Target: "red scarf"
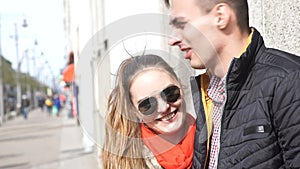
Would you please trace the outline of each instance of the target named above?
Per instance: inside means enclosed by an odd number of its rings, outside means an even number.
[[[159,164],[166,169],[186,169],[191,168],[192,164],[193,155],[194,143],[194,138],[196,126],[195,122],[192,126],[189,126],[188,132],[186,136],[184,137],[182,141],[175,145],[162,138],[158,135],[154,133],[142,123],[141,128],[142,134],[142,138],[145,145],[151,150]]]

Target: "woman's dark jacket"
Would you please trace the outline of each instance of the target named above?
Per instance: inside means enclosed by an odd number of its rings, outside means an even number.
[[[218,163],[218,169],[240,169],[244,168],[267,169],[292,168],[300,168],[300,57],[278,50],[265,47],[263,39],[257,30],[254,29],[251,43],[246,50],[239,58],[233,59],[228,71],[226,83],[227,100],[225,106],[221,124],[220,151]],[[200,105],[196,108],[197,114],[197,127],[195,139],[195,147],[193,168],[203,168],[206,151],[206,142],[198,141],[206,130],[203,130],[204,117],[204,109],[201,101],[199,101]]]

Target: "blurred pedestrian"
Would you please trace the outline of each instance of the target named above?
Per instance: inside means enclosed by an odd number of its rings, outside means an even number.
[[[53,102],[52,103],[52,99],[49,95],[45,101],[46,108],[49,115],[51,115]]]
[[[61,93],[60,95],[59,93],[59,98],[61,105],[61,107],[65,107],[64,106],[66,102],[66,98],[65,94]]]
[[[66,97],[66,102],[65,104],[68,111],[68,116],[69,118],[73,118],[73,105],[72,98],[73,100],[72,92],[71,88],[70,83],[66,83],[65,87],[64,88],[65,93]]]
[[[29,99],[26,95],[22,95],[21,106],[21,110],[25,120],[26,119],[28,118],[28,115],[30,107],[30,103]]]
[[[52,111],[53,115],[59,116],[60,111],[61,107],[61,105],[59,97],[56,93],[53,98],[53,100]]]
[[[44,112],[45,99],[46,98],[42,95],[38,97],[38,105],[42,112],[43,110]]]

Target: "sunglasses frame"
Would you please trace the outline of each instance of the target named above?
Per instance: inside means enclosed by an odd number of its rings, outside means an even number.
[[[138,108],[139,112],[145,116],[151,116],[157,109],[158,104],[157,97],[154,96],[158,94],[155,94],[153,95],[143,99],[138,102]],[[158,93],[160,94],[161,99],[170,104],[170,103],[174,103],[180,99],[181,98],[181,94],[180,87],[179,87],[176,85],[170,85]],[[167,92],[168,90],[172,90],[168,92]],[[142,105],[143,103],[144,105],[144,106]],[[146,110],[143,110],[144,109]]]

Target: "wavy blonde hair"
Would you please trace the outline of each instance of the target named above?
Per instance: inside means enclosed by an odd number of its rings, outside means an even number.
[[[142,169],[146,169],[150,167],[147,164],[147,158],[143,158],[143,153],[144,145],[141,139],[140,121],[134,111],[136,111],[132,104],[129,90],[133,79],[146,68],[156,68],[167,72],[174,80],[178,81],[178,78],[172,68],[160,57],[156,55],[143,55],[130,58],[122,62],[118,70],[116,86],[109,96],[106,117],[106,123],[105,140],[102,153],[102,157],[103,167],[106,169],[118,169],[116,168],[129,169],[135,168]]]

